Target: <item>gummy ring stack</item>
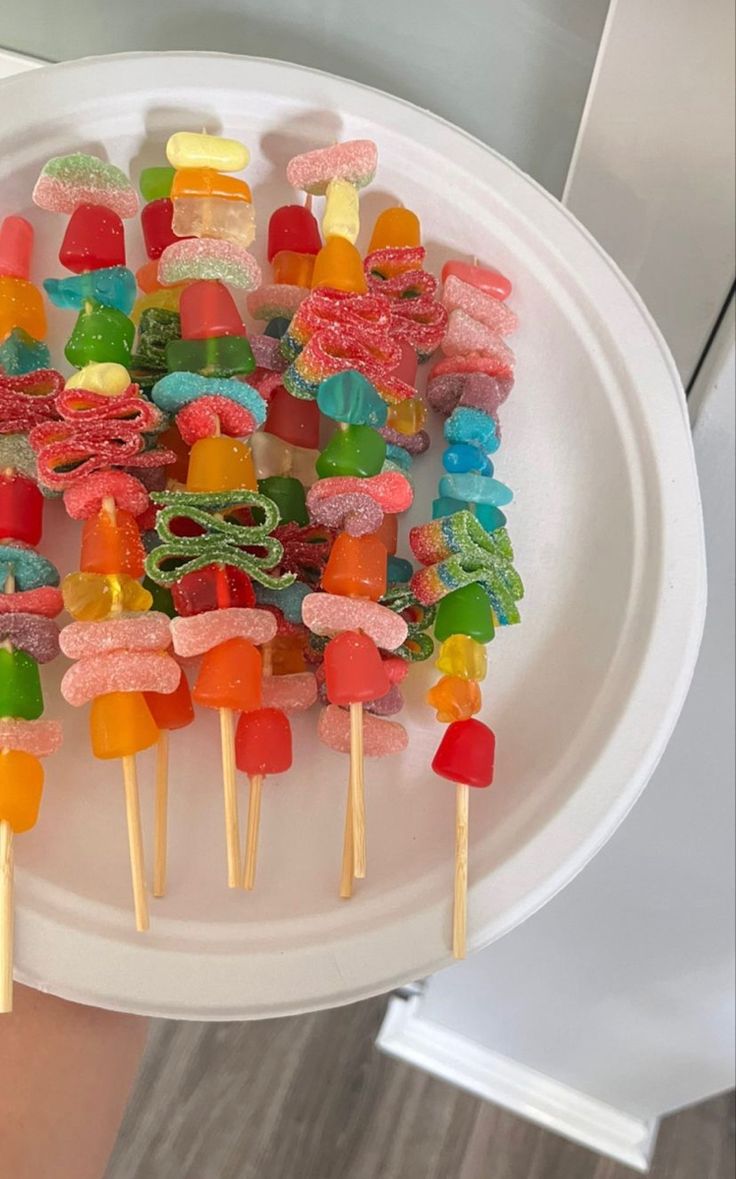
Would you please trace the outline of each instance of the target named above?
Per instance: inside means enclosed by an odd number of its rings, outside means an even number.
[[[61,728],[57,721],[41,719],[44,703],[38,665],[52,660],[59,652],[58,629],[54,619],[62,610],[59,575],[54,565],[35,550],[42,536],[44,498],[37,485],[35,459],[26,438],[29,429],[56,416],[55,399],[64,379],[51,369],[27,371],[39,362],[48,363],[48,353],[42,339],[46,329],[40,292],[28,281],[34,230],[22,217],[7,217],[0,228],[0,317],[4,339],[0,348],[4,370],[0,372],[0,657],[0,1013],[12,1011],[13,903],[13,837],[32,828],[38,820],[44,777],[40,759],[56,751],[61,743]]]
[[[501,444],[496,412],[513,386],[513,354],[502,337],[516,328],[516,317],[504,302],[512,287],[499,272],[460,262],[448,262],[443,269],[443,301],[449,312],[448,328],[442,347],[446,357],[432,369],[426,398],[435,409],[445,415],[443,468],[438,497],[433,503],[433,521],[410,530],[411,551],[424,566],[411,578],[411,587],[419,602],[438,605],[434,633],[441,644],[436,665],[443,675],[427,695],[440,723],[448,724],[431,765],[435,773],[456,783],[456,839],[453,950],[456,957],[464,957],[466,939],[469,787],[488,787],[493,779],[495,737],[491,729],[473,717],[482,704],[478,684],[486,675],[485,645],[493,639],[495,626],[519,622],[517,602],[523,594],[501,508],[512,500],[512,492],[495,478],[490,456]]]
[[[244,245],[251,242],[256,228],[247,184],[226,174],[246,167],[249,156],[243,144],[217,137],[179,132],[168,140],[167,156],[175,171],[171,186],[174,231],[185,230],[190,235],[167,246],[160,255],[158,277],[163,283],[185,282],[179,301],[181,339],[170,340],[166,347],[167,374],[152,387],[151,398],[160,409],[174,417],[181,437],[190,447],[185,489],[151,494],[160,509],[155,525],[161,542],[148,556],[145,569],[153,582],[170,587],[178,616],[171,625],[175,653],[182,657],[203,656],[191,696],[201,706],[218,710],[220,718],[228,884],[233,889],[241,885],[241,852],[235,768],[237,760],[252,777],[252,813],[257,816],[263,774],[284,771],[284,751],[291,748],[287,717],[261,708],[262,659],[258,647],[268,644],[276,634],[276,621],[269,611],[256,609],[252,579],[273,590],[292,583],[294,574],[272,574],[284,551],[280,542],[270,535],[280,519],[275,503],[259,492],[248,437],[265,421],[266,405],[259,392],[242,379],[257,367],[238,309],[226,284],[250,291],[261,281],[259,267]],[[253,864],[257,823],[248,824]],[[233,714],[249,714],[236,733]]]
[[[78,369],[55,398],[56,420],[35,425],[29,437],[37,458],[39,483],[50,492],[61,492],[70,518],[84,521],[79,571],[66,577],[62,586],[65,607],[75,620],[62,631],[61,650],[75,662],[62,679],[62,695],[73,707],[91,703],[90,729],[93,754],[101,759],[122,759],[136,927],[144,931],[149,925],[135,755],[157,742],[158,732],[144,693],[172,693],[179,683],[180,668],[167,651],[170,641],[168,616],[150,611],[152,596],[140,584],[144,555],[138,520],[149,508],[148,489],[130,470],[142,473],[174,460],[173,454],[156,446],[155,437],[164,424],[163,415],[140,395],[127,370],[135,328],[127,314],[134,296],[134,278],[125,266],[125,243],[122,219],[136,215],[138,197],[120,169],[87,155],[76,154],[51,160],[43,170],[34,190],[34,202],[45,210],[71,214],[59,256],[62,264],[75,273],[71,278],[45,282],[52,301],[80,312],[64,353]]]

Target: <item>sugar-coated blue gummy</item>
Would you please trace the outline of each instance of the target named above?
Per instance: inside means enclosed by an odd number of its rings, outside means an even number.
[[[388,442],[386,449],[386,459],[406,473],[410,472],[412,465],[412,456],[404,449]]]
[[[443,454],[442,460],[443,466],[448,473],[463,473],[472,471],[486,475],[492,475],[494,470],[493,465],[485,452],[477,446],[464,442],[460,442],[447,447]]]
[[[375,387],[357,370],[346,370],[337,373],[322,381],[317,391],[317,400],[320,411],[327,416],[342,423],[367,425],[376,428],[384,427],[388,414],[388,408]]]
[[[0,544],[0,585],[5,585],[9,576],[13,576],[16,591],[22,591],[58,585],[60,578],[59,571],[51,562],[33,549],[20,547],[9,544]]]
[[[407,560],[389,555],[387,563],[387,578],[388,582],[408,582],[412,577],[414,570],[412,564]]]
[[[265,606],[274,606],[281,610],[287,621],[297,624],[302,622],[302,604],[305,597],[313,591],[304,582],[296,581],[284,589],[274,590],[255,583],[254,588],[257,604]]]
[[[105,306],[113,307],[128,315],[132,310],[136,296],[136,281],[133,272],[124,266],[116,266],[82,273],[59,279],[50,278],[43,281],[43,285],[49,299],[55,306],[68,310],[81,310],[85,303],[91,299]]]
[[[0,371],[8,375],[21,375],[41,369],[49,368],[51,363],[50,351],[45,344],[35,339],[22,329],[16,327],[0,345]]]
[[[513,492],[504,484],[490,477],[470,473],[443,476],[440,480],[439,487],[440,496],[447,496],[473,503],[489,504],[499,507],[510,503],[513,498]]]
[[[466,443],[478,446],[488,453],[492,453],[497,450],[500,444],[494,420],[482,411],[472,407],[457,406],[444,424],[444,433],[446,440],[450,443]]]
[[[174,415],[186,406],[203,397],[217,395],[223,396],[251,411],[258,426],[264,423],[266,415],[266,405],[258,391],[246,383],[236,378],[215,378],[184,371],[176,371],[168,374],[154,385],[151,392],[152,399],[157,406],[166,413]]]

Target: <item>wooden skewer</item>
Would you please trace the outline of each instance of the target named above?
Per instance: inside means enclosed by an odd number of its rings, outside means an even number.
[[[167,884],[168,799],[169,769],[169,731],[162,729],[159,734],[156,757],[155,816],[153,895],[157,898],[165,897]]]
[[[259,831],[263,775],[257,774],[249,777],[249,801],[244,876],[243,883],[244,889],[249,891],[253,889],[255,881]]]
[[[233,711],[222,707],[219,711],[220,719],[221,747],[225,816],[228,878],[228,888],[239,888],[241,884],[241,861],[238,799],[237,795]]]
[[[341,899],[350,899],[353,894],[353,883],[354,861],[352,801],[352,789],[350,783],[347,792],[342,862],[339,894]]]
[[[13,1005],[13,952],[14,930],[14,882],[13,829],[8,821],[2,820],[0,824],[0,1014],[12,1013]]]
[[[366,872],[365,795],[363,765],[363,718],[362,703],[353,701],[350,705],[350,784],[354,865],[354,876],[359,879],[365,878]]]
[[[139,795],[135,756],[129,754],[121,759],[123,769],[132,884],[133,890],[136,925],[138,931],[143,932],[149,930],[149,920],[148,903],[145,880],[144,859]]]
[[[456,788],[455,862],[453,925],[453,954],[456,959],[465,958],[466,948],[468,861],[469,790],[469,785],[457,783]]]

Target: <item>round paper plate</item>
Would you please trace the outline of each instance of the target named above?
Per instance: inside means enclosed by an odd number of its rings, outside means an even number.
[[[522,625],[501,631],[490,649],[483,716],[498,733],[496,784],[471,798],[469,945],[478,949],[519,923],[568,882],[613,832],[649,778],[674,724],[695,662],[704,611],[705,577],[699,498],[684,397],[671,357],[640,299],[598,245],[555,200],[503,159],[458,129],[404,102],[356,84],[286,64],[216,54],[127,54],[74,62],[28,73],[2,83],[4,117],[0,131],[0,210],[28,215],[39,231],[33,278],[62,273],[57,258],[65,220],[32,209],[30,191],[46,158],[77,150],[98,153],[137,177],[144,166],[163,163],[166,139],[174,130],[206,128],[247,142],[259,231],[255,251],[263,262],[267,216],[294,196],[285,182],[285,164],[294,153],[345,138],[371,137],[379,146],[379,172],[361,203],[364,247],[376,213],[398,199],[420,215],[431,270],[457,255],[495,265],[511,276],[521,327],[512,342],[517,355],[516,386],[502,411],[503,445],[496,459],[497,476],[516,490],[508,524],[526,589]],[[46,678],[47,711],[65,722],[64,750],[47,763],[47,784],[40,824],[17,842],[17,978],[79,1002],[171,1017],[233,1019],[278,1015],[349,1002],[433,971],[449,962],[455,791],[428,768],[442,730],[422,698],[434,672],[426,663],[410,672],[404,714],[411,744],[405,756],[367,763],[368,876],[348,903],[337,896],[348,761],[316,741],[316,709],[294,721],[295,764],[290,774],[265,782],[257,889],[251,894],[226,889],[218,730],[211,715],[172,737],[169,896],[153,903],[150,935],[133,930],[121,768],[90,757],[86,715],[58,702],[59,665]],[[76,567],[80,531],[51,503],[42,548],[66,572]],[[428,518],[440,466],[438,445],[415,464],[417,493],[411,523]],[[152,835],[152,754],[139,758],[147,846]],[[54,311],[50,339],[58,363],[73,316]],[[129,256],[135,266],[144,259],[137,228],[130,233]]]

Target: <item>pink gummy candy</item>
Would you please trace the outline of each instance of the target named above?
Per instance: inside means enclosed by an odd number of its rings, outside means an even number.
[[[518,318],[507,304],[451,274],[444,284],[442,302],[449,312],[460,310],[466,313],[498,335],[505,336],[515,331],[518,326]]]
[[[488,295],[500,300],[506,299],[511,293],[512,285],[509,279],[497,270],[457,260],[451,260],[444,264],[441,274],[443,283],[447,283],[448,279],[452,276],[456,277],[466,284],[474,286]]]
[[[84,657],[67,670],[61,682],[61,692],[67,702],[74,707],[84,705],[98,696],[114,692],[156,692],[162,694],[170,694],[177,688],[181,674],[181,667],[172,657],[162,652],[150,652],[114,650]]]
[[[409,664],[406,660],[396,656],[388,656],[383,660],[384,664],[384,668],[392,684],[400,684],[405,678],[409,670]]]
[[[363,752],[366,757],[379,757],[404,751],[408,745],[408,736],[405,727],[397,722],[388,721],[364,711],[363,716]],[[350,712],[335,705],[329,705],[321,710],[318,725],[318,736],[323,743],[337,752],[350,753]]]
[[[449,316],[447,332],[440,347],[446,356],[465,355],[475,353],[496,354],[509,364],[513,363],[513,354],[498,334],[492,331],[463,311],[454,309]]]
[[[356,492],[333,496],[328,499],[314,499],[310,506],[310,516],[313,523],[323,525],[337,531],[345,531],[354,536],[360,536],[370,534],[378,530],[383,522],[384,514],[380,506],[368,495]]]
[[[66,656],[76,660],[99,653],[115,651],[163,651],[171,644],[170,619],[164,613],[152,611],[145,613],[123,613],[112,619],[88,622],[76,621],[66,626],[60,636],[60,648]]]
[[[54,618],[63,610],[64,606],[61,590],[57,587],[48,586],[36,589],[11,593],[0,594],[0,615],[4,614],[25,613]]]
[[[56,157],[48,161],[37,180],[32,196],[33,202],[39,207],[49,212],[72,214],[80,204],[102,205],[123,218],[135,217],[138,210],[138,198],[130,181],[119,168],[96,157],[80,153],[76,153],[62,157]]]
[[[23,650],[38,663],[51,662],[59,653],[59,632],[56,623],[50,618],[29,613],[18,613],[0,614],[0,643],[7,641],[14,647]]]
[[[252,413],[229,398],[221,395],[208,395],[197,399],[180,410],[176,417],[176,423],[183,441],[190,447],[198,440],[219,434],[242,438],[249,436],[256,429],[257,423]]]
[[[40,758],[56,753],[62,744],[62,727],[58,721],[38,719],[33,721],[11,718],[0,718],[0,748],[18,750]]]
[[[264,334],[252,334],[250,338],[251,349],[258,368],[262,368],[276,372],[284,372],[289,365],[281,351],[279,340]]]
[[[407,624],[402,617],[379,603],[363,599],[345,597],[322,592],[308,594],[302,601],[302,620],[312,633],[320,635],[334,635],[346,630],[361,630],[371,638],[377,646],[389,650],[397,649],[406,639],[408,632]]]
[[[446,356],[434,366],[429,375],[429,380],[448,374],[478,372],[497,377],[513,377],[515,358],[513,353],[499,337],[494,348],[486,351]]]
[[[249,291],[256,289],[261,283],[261,272],[256,259],[243,247],[234,242],[223,239],[207,238],[188,238],[174,242],[165,249],[159,260],[158,279],[162,285],[173,285],[199,279],[218,280],[230,285]]]
[[[191,616],[177,617],[171,620],[171,630],[174,648],[177,655],[184,657],[199,655],[233,638],[245,638],[257,646],[271,641],[277,633],[277,623],[270,611],[243,607],[229,607]]]
[[[302,711],[310,708],[317,698],[317,684],[313,672],[301,672],[280,676],[264,676],[262,683],[262,706],[279,708],[286,712]]]
[[[400,688],[397,684],[392,683],[388,691],[382,696],[373,701],[368,702],[364,705],[365,711],[376,716],[381,716],[385,717],[397,714],[402,710],[404,703],[403,695]]]
[[[361,188],[373,179],[377,165],[377,146],[372,140],[352,140],[295,156],[289,161],[286,171],[287,180],[293,187],[315,195],[324,195],[328,182],[333,179],[343,179]]]
[[[426,397],[428,404],[437,412],[449,417],[457,405],[476,408],[492,416],[496,415],[499,406],[505,401],[514,385],[513,376],[495,377],[478,371],[476,372],[453,372],[431,378],[427,386]]]
[[[86,519],[98,514],[105,498],[111,498],[117,507],[136,517],[141,515],[147,510],[149,503],[148,491],[140,480],[123,471],[107,469],[103,471],[94,471],[75,484],[66,489],[63,496],[65,508],[70,518],[79,520]]]
[[[267,322],[274,318],[283,317],[291,319],[300,305],[310,294],[310,289],[290,284],[266,284],[247,296],[246,304],[248,312],[254,319]]]
[[[338,495],[353,493],[369,495],[385,513],[399,513],[408,509],[413,502],[413,490],[406,476],[396,471],[390,471],[366,478],[351,476],[338,476],[321,479],[310,488],[307,499],[308,510],[312,511],[312,506],[322,501]]]

